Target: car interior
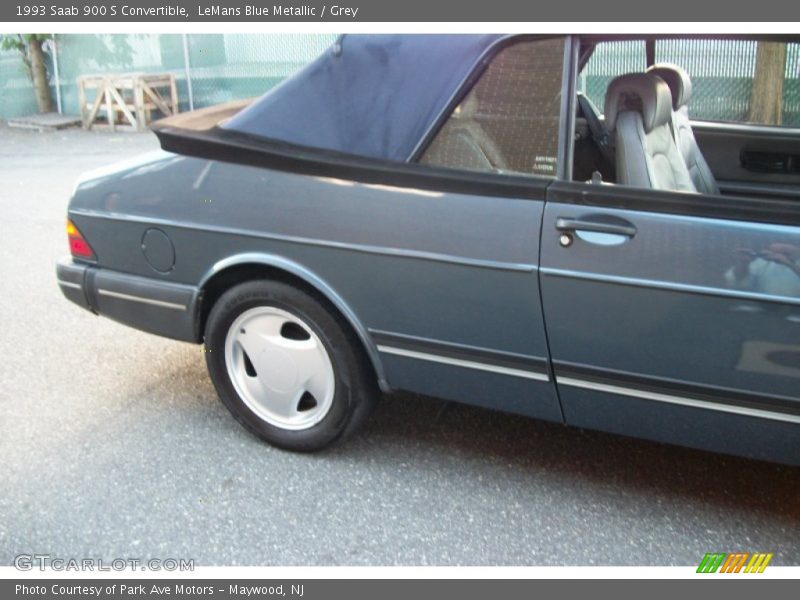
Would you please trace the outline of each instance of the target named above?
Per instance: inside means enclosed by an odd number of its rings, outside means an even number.
[[[608,83],[602,110],[582,91],[577,92],[573,171],[573,180],[604,184],[619,184],[653,189],[705,194],[796,199],[800,193],[800,128],[727,121],[692,121],[692,78],[682,65],[656,61],[656,40],[639,40],[646,47],[647,66],[643,71],[620,73]],[[596,48],[604,41],[592,41],[583,46],[579,60],[579,70],[583,70]]]

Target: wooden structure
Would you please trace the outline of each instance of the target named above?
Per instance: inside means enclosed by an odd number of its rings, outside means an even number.
[[[119,129],[123,130],[144,131],[154,111],[160,111],[164,117],[178,114],[178,97],[175,76],[170,73],[128,73],[126,74],[112,74],[80,76],[77,81],[83,128],[90,129],[95,125],[100,113],[104,112],[107,119],[107,126],[113,131]],[[90,98],[92,91],[95,95]]]

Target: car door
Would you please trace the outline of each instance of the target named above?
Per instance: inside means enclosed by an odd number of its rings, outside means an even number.
[[[694,121],[692,127],[699,146],[717,180],[723,194],[752,197],[797,199],[800,195],[800,126],[770,126],[704,121]]]
[[[570,424],[791,463],[800,462],[800,203],[738,199],[580,183],[555,182],[549,189],[543,224],[540,277],[544,312],[555,378],[566,421]]]
[[[563,108],[561,90],[565,58],[570,49],[565,36],[522,36],[503,40],[487,54],[467,88],[454,101],[416,159],[420,176],[445,169],[460,181],[461,193],[408,194],[391,220],[384,216],[387,208],[373,201],[361,211],[375,211],[375,220],[392,226],[383,238],[396,237],[395,245],[425,251],[424,260],[401,261],[396,255],[376,266],[370,281],[392,279],[371,292],[352,295],[370,301],[353,305],[368,325],[391,387],[561,422],[563,418],[549,370],[549,358],[540,301],[538,272],[540,231],[547,188],[559,173],[560,118]]]

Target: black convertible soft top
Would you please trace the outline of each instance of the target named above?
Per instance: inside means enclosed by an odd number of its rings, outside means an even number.
[[[272,164],[268,154],[301,153],[342,154],[380,161],[403,162],[409,159],[436,121],[463,90],[465,82],[501,35],[348,35],[342,37],[312,63],[254,101],[239,101],[182,114],[157,121],[152,127],[165,150],[201,157],[252,163],[254,149],[263,153],[258,162]],[[249,148],[247,160],[242,152],[242,144]]]
[[[486,51],[500,36],[496,35],[348,35],[343,37],[314,62],[270,91],[222,126],[226,129],[295,144],[390,160],[406,160]]]

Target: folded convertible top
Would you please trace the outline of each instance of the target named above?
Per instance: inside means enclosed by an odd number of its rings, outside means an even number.
[[[169,117],[153,123],[152,128],[158,137],[164,150],[188,156],[243,165],[261,167],[314,176],[357,181],[363,183],[412,187],[421,186],[427,189],[491,195],[512,195],[518,197],[541,196],[539,187],[530,185],[530,180],[522,176],[506,175],[500,182],[489,173],[475,172],[466,183],[463,173],[449,169],[429,167],[420,172],[413,163],[371,157],[296,144],[240,132],[222,126],[248,105],[247,100],[202,109]]]
[[[503,36],[495,35],[348,35],[341,38],[315,61],[250,104],[233,103],[174,117],[155,124],[154,129],[163,143],[162,132],[168,127],[173,138],[181,129],[208,130],[215,126],[234,133],[301,146],[384,160],[407,161],[426,134],[461,89],[462,85],[489,48]]]

